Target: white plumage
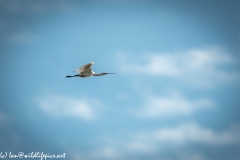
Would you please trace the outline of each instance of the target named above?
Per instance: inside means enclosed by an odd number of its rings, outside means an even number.
[[[98,73],[98,74],[92,71],[92,66],[94,63],[95,62],[91,62],[89,63],[84,65],[80,67],[73,70],[73,72],[77,71],[79,73],[73,76],[66,76],[65,78],[77,77],[81,77],[83,78],[93,76],[100,76],[108,74],[116,74],[114,73],[105,73],[107,72]]]

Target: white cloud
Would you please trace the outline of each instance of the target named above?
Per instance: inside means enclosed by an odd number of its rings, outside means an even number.
[[[75,117],[79,117],[86,120],[93,120],[98,115],[96,115],[99,110],[101,106],[100,102],[92,98],[91,99],[87,98],[76,98],[58,95],[54,95],[42,96],[37,98],[37,101],[40,108],[45,112],[52,116],[58,117],[67,116]]]
[[[8,129],[10,128],[4,128],[2,129],[6,131],[5,132],[1,131],[0,134],[0,148],[2,149],[14,151],[17,149],[21,148],[22,147],[24,143],[18,133],[14,131],[10,130]]]
[[[57,10],[65,12],[68,11],[75,11],[77,8],[76,4],[71,2],[71,1],[58,0],[48,1],[24,1],[20,2],[17,0],[11,0],[10,2],[8,1],[2,1],[0,7],[0,9],[10,12],[14,12],[18,13],[25,12],[29,12],[33,14],[43,14],[50,11]]]
[[[148,76],[162,76],[170,78],[174,78],[175,80],[182,81],[199,86],[210,86],[216,84],[220,82],[227,82],[232,80],[239,79],[240,75],[238,72],[230,70],[226,71],[226,67],[231,67],[235,62],[234,57],[220,49],[215,48],[213,49],[196,49],[190,50],[183,52],[167,53],[163,53],[155,54],[149,53],[142,56],[138,56],[133,59],[132,60],[130,56],[131,63],[129,63],[129,57],[122,54],[118,57],[121,62],[120,68],[122,72],[127,73],[131,73],[143,75]],[[141,58],[144,59],[140,64]]]
[[[93,155],[98,155],[98,157],[103,157],[105,159],[115,159],[119,157],[118,152],[119,151],[117,151],[112,147],[103,147],[99,149],[94,152],[93,151]]]
[[[15,121],[15,118],[12,116],[1,111],[0,112],[0,126],[1,130],[0,135],[0,148],[6,149],[7,150],[11,150],[13,151],[20,147],[23,143],[18,133],[11,129],[11,128]]]
[[[120,159],[121,155],[119,155],[119,151],[118,151],[111,146],[112,147],[108,146],[101,146],[101,147],[91,150],[93,151],[88,152],[84,152],[84,153],[80,151],[76,151],[70,154],[71,155],[71,159],[76,160],[102,160],[100,159],[109,160],[113,160]]]
[[[14,34],[10,34],[5,37],[4,38],[5,41],[16,43],[25,44],[29,43],[35,40],[36,38],[36,36],[31,33],[27,31],[23,31],[23,32],[16,33]]]
[[[223,131],[215,131],[210,128],[205,128],[198,125],[194,123],[186,123],[173,127],[159,128],[161,129],[150,131],[143,131],[135,134],[135,135],[131,140],[125,141],[122,147],[123,152],[130,154],[136,154],[136,155],[140,154],[151,155],[157,154],[160,156],[165,154],[163,153],[173,153],[172,150],[178,151],[181,147],[181,152],[175,152],[179,158],[180,159],[192,159],[190,158],[202,159],[205,155],[198,150],[194,150],[187,155],[183,155],[184,152],[187,151],[189,146],[199,145],[211,148],[215,147],[228,146],[239,144],[240,140],[239,133],[240,135],[240,128],[233,126]]]
[[[3,123],[7,123],[12,121],[14,119],[9,115],[8,115],[0,111],[0,124]]]
[[[238,133],[239,135],[240,130],[234,130],[232,127],[230,130],[219,133],[215,132],[210,129],[203,128],[195,124],[185,124],[179,126],[175,128],[171,128],[161,129],[153,133],[153,136],[156,141],[160,142],[164,142],[171,143],[176,145],[185,143],[192,142],[200,143],[208,145],[210,144],[214,145],[215,144],[220,145],[220,144],[224,145],[226,144],[237,143],[239,140]]]
[[[197,151],[193,153],[181,153],[177,156],[180,157],[177,159],[182,160],[208,160],[211,158],[207,157],[198,151]]]
[[[195,160],[209,159],[208,155],[202,151],[198,149],[194,149],[190,151],[188,148],[196,145],[200,145],[205,148],[217,150],[223,146],[234,146],[235,144],[239,144],[240,140],[239,133],[240,135],[240,127],[234,126],[222,131],[216,131],[210,128],[202,127],[194,123],[186,123],[177,126],[169,127],[165,127],[153,130],[144,130],[136,132],[126,132],[122,135],[113,137],[106,135],[105,139],[101,140],[101,144],[99,144],[93,147],[92,150],[83,153],[75,152],[78,154],[72,154],[74,159],[101,159],[139,159],[140,156],[148,157],[148,159],[153,159],[150,157],[157,157],[157,159],[173,159],[176,155],[175,159],[184,160],[194,159]],[[165,154],[169,152],[170,156]]]
[[[213,148],[217,149],[219,147],[234,146],[235,144],[239,144],[239,136],[238,136],[240,132],[239,127],[237,130],[233,128],[227,129],[228,130],[218,132],[211,129],[205,128],[200,126],[196,124],[191,123],[189,124],[184,124],[174,127],[168,127],[153,131],[147,131],[136,134],[132,141],[128,142],[125,142],[127,146],[131,145],[133,141],[136,144],[141,143],[140,147],[136,146],[134,149],[127,147],[124,152],[129,154],[140,155],[144,155],[147,157],[154,157],[154,155],[160,159],[173,159],[186,160],[191,159],[195,160],[210,159],[211,154],[207,154],[200,149],[196,149],[190,150],[187,148],[194,148],[195,145],[199,146],[199,145],[211,150]],[[171,155],[166,155],[167,152]],[[141,148],[145,148],[145,152],[143,149]]]
[[[230,145],[239,144],[240,138],[239,139],[240,128],[236,128],[232,127],[224,131],[218,132],[211,129],[205,128],[193,123],[187,123],[175,127],[169,128],[171,127],[163,128],[153,131],[147,131],[136,134],[132,141],[126,142],[125,146],[131,146],[133,142],[135,144],[140,144],[140,147],[136,145],[134,148],[126,147],[125,149],[130,152],[150,154],[153,155],[159,153],[169,152],[169,148],[176,150],[180,148],[184,151],[187,151],[187,147],[195,145],[200,145],[207,147],[217,147]],[[180,158],[182,156],[179,152]],[[199,156],[198,154],[198,158],[200,158]]]
[[[156,150],[153,144],[145,141],[141,141],[138,140],[134,141],[133,141],[126,144],[126,149],[132,152],[138,152],[147,153],[151,153]]]
[[[0,122],[1,122],[5,121],[6,117],[1,111],[0,113]]]
[[[173,94],[173,95],[162,97],[164,96],[148,96],[148,98],[146,98],[145,103],[138,111],[134,111],[134,115],[135,114],[140,117],[145,118],[162,118],[174,116],[183,115],[190,115],[197,111],[205,109],[213,108],[215,106],[214,102],[208,99],[189,100],[183,97],[182,95],[178,94]]]

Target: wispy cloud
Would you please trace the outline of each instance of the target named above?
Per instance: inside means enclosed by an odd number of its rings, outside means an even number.
[[[12,127],[15,121],[15,118],[12,116],[4,112],[0,111],[0,126],[1,130],[0,135],[0,148],[3,149],[1,148],[5,149],[5,151],[9,150],[14,151],[18,148],[23,144],[23,142],[20,136],[15,130],[15,127],[13,130]]]
[[[127,132],[119,137],[117,135],[116,137],[106,136],[105,142],[101,140],[101,144],[96,146],[90,151],[83,153],[72,154],[74,159],[116,159],[139,159],[139,157],[147,157],[151,159],[151,157],[156,157],[152,159],[175,159],[180,159],[178,160],[193,159],[199,160],[206,159],[210,159],[211,154],[205,154],[202,150],[196,149],[190,150],[187,148],[196,145],[200,145],[204,147],[210,149],[214,147],[215,151],[222,146],[233,146],[239,143],[240,139],[239,136],[240,130],[239,126],[233,126],[225,130],[221,131],[215,131],[212,129],[203,127],[194,123],[187,123],[176,126],[170,127],[165,127],[154,130],[143,131],[133,132]],[[170,155],[165,154],[169,153]]]
[[[82,2],[67,1],[63,0],[41,1],[36,1],[26,0],[19,2],[21,1],[15,0],[10,0],[8,1],[0,1],[0,9],[3,15],[4,15],[9,18],[1,18],[0,21],[0,35],[1,33],[0,41],[4,43],[8,43],[27,44],[35,40],[36,38],[37,33],[32,33],[30,27],[31,27],[30,23],[35,22],[36,19],[41,19],[46,15],[59,12],[60,13],[71,13],[77,11],[78,11],[79,7]],[[30,16],[27,15],[32,15]]]
[[[22,32],[9,34],[2,38],[4,42],[5,41],[7,41],[8,42],[22,44],[26,44],[30,43],[36,39],[36,35],[32,34],[32,33],[25,31]]]
[[[162,118],[183,115],[190,115],[200,110],[206,109],[213,108],[215,105],[213,101],[209,99],[204,99],[190,100],[178,93],[177,93],[167,96],[156,96],[150,95],[146,98],[145,103],[139,110],[132,112],[135,114],[140,117],[145,118]]]
[[[8,115],[5,113],[1,111],[0,112],[0,125],[2,123],[6,123],[12,121],[13,120],[13,116],[12,118],[10,115]]]
[[[85,120],[93,120],[97,117],[97,113],[99,112],[101,107],[101,103],[97,100],[92,98],[91,99],[84,97],[85,98],[79,97],[80,98],[64,96],[62,95],[53,94],[51,95],[47,95],[38,97],[37,100],[38,105],[40,109],[47,113],[51,116],[57,117],[68,116],[73,117],[77,117],[81,118]]]
[[[211,129],[203,128],[196,124],[193,124],[189,123],[191,124],[187,124],[179,125],[179,126],[175,128],[171,128],[161,129],[153,133],[153,136],[156,141],[161,142],[165,142],[175,144],[182,144],[190,142],[200,143],[208,145],[210,144],[214,145],[218,145],[222,144],[222,145],[234,143],[238,143],[239,139],[238,135],[240,131],[238,127],[237,131],[235,127],[231,128],[227,131],[221,132],[219,133],[212,130]]]
[[[239,136],[240,130],[239,126],[233,126],[226,130],[218,132],[211,129],[202,127],[194,123],[187,123],[172,127],[167,127],[152,131],[143,131],[135,134],[133,138],[127,142],[125,142],[124,147],[127,151],[132,152],[140,153],[153,154],[157,152],[162,152],[160,151],[169,152],[168,147],[177,149],[200,144],[205,147],[218,146],[222,146],[239,144],[240,139]],[[162,148],[163,144],[166,148]]]
[[[71,1],[58,0],[48,1],[21,1],[21,2],[17,0],[10,0],[8,1],[1,1],[0,4],[0,8],[5,11],[16,13],[27,12],[34,13],[32,14],[40,13],[42,14],[53,10],[54,9],[62,11],[72,11],[77,9],[76,4]]]
[[[0,113],[0,122],[1,122],[5,121],[6,117],[1,111]]]
[[[149,53],[132,59],[124,54],[120,54],[119,58],[121,62],[120,70],[125,73],[129,73],[138,75],[153,76],[162,76],[170,78],[174,78],[175,80],[182,81],[198,86],[209,86],[221,83],[222,82],[230,82],[228,81],[239,79],[240,74],[232,69],[235,62],[234,58],[229,54],[218,48],[212,48],[210,49],[194,49],[181,52],[167,53]],[[131,63],[128,62],[131,61]]]
[[[123,157],[119,154],[120,152],[114,148],[112,147],[114,146],[101,146],[101,147],[93,149],[92,151],[88,152],[83,152],[85,153],[77,151],[71,154],[69,155],[71,155],[71,159],[74,160],[95,160],[99,159],[110,160],[122,159],[119,157]]]

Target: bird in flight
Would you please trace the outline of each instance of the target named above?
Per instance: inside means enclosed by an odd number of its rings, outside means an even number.
[[[83,78],[93,76],[100,76],[108,74],[116,74],[114,73],[108,73],[104,72],[100,73],[96,73],[92,71],[92,66],[94,63],[95,62],[91,62],[89,63],[84,65],[79,68],[74,69],[73,72],[76,71],[78,71],[78,74],[71,76],[66,76],[65,78],[77,77],[81,77]]]

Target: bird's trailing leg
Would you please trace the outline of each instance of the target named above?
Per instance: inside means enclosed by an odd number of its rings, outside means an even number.
[[[73,76],[66,76],[65,78],[78,77],[80,75],[75,75]]]

